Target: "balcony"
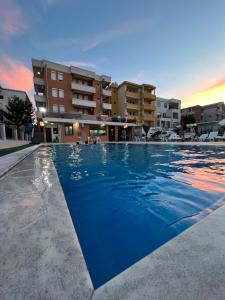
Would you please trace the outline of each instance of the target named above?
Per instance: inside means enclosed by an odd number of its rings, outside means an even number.
[[[42,95],[34,95],[34,98],[36,102],[40,102],[45,103],[46,101],[46,97]]]
[[[142,118],[143,121],[151,122],[155,121],[155,116],[153,115],[143,115]]]
[[[72,104],[76,106],[83,107],[91,108],[95,108],[96,106],[96,101],[86,100],[74,98],[72,100]]]
[[[109,97],[111,97],[111,92],[112,91],[108,90],[103,89],[102,92],[102,94],[104,98]]]
[[[126,105],[127,109],[132,110],[138,110],[139,112],[140,108],[140,105],[136,104],[132,104],[127,102]]]
[[[44,79],[43,78],[35,77],[33,79],[35,85],[44,85]]]
[[[155,111],[155,105],[147,103],[144,103],[143,106],[144,110],[149,111]]]
[[[112,104],[108,103],[103,103],[103,109],[107,110],[111,110],[112,108]]]
[[[144,92],[143,94],[143,98],[148,99],[155,100],[156,98],[156,96],[155,95],[148,92]]]
[[[126,95],[126,97],[135,98],[135,99],[139,99],[140,97],[139,93],[129,92],[127,90]]]
[[[76,83],[77,82],[72,82],[71,86],[72,90],[74,90],[80,92],[84,92],[88,94],[95,94],[96,92],[96,88],[92,86],[84,85]]]

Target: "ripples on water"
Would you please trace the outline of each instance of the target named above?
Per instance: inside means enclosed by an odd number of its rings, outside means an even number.
[[[168,145],[141,145],[103,144],[78,146],[58,145],[53,147],[52,154],[82,249],[94,286],[98,287],[185,229],[198,221],[216,208],[224,204],[225,198],[225,154],[224,147]]]

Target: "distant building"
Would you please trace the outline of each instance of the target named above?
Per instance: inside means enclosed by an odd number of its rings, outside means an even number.
[[[155,93],[155,86],[148,84],[139,84],[127,81],[123,81],[120,85],[113,84],[109,87],[112,92],[112,107],[113,117],[117,117],[126,118],[131,122],[135,122],[137,125],[141,125],[145,124],[150,126],[154,126],[155,118],[155,102],[156,98]]]
[[[84,141],[90,138],[99,138],[103,141],[116,141],[120,138],[120,130],[125,129],[130,138],[132,138],[132,127],[137,126],[134,124],[127,124],[121,120],[121,122],[113,122],[111,117],[112,115],[111,92],[109,88],[111,81],[111,77],[106,75],[99,75],[94,72],[73,66],[69,66],[45,60],[32,59],[32,63],[34,76],[34,82],[35,98],[38,109],[39,124],[42,125],[44,140],[47,142],[59,141],[60,142],[75,142],[80,140]]]
[[[225,118],[225,106],[224,102],[218,102],[212,104],[201,106],[199,105],[186,108],[181,110],[181,112],[182,116],[187,115],[192,115],[195,117],[195,121],[197,124],[199,133],[206,132],[204,131],[218,130],[219,127],[218,122]]]
[[[180,124],[181,114],[181,100],[175,99],[168,99],[156,97],[156,112],[155,110],[156,119],[155,125],[162,128],[166,129],[170,129],[175,128]]]
[[[24,91],[17,90],[0,87],[0,109],[1,109],[5,110],[9,100],[15,98],[13,97],[17,97],[25,101],[26,100],[30,101],[30,100],[26,92]],[[7,138],[18,139],[18,138],[24,140],[24,136],[23,127],[18,133],[14,125],[8,125],[6,121],[3,116],[3,115],[0,114],[0,138],[3,139]]]

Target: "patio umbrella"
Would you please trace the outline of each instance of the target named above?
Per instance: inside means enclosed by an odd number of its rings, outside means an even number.
[[[218,124],[221,126],[225,126],[225,119],[221,120]]]

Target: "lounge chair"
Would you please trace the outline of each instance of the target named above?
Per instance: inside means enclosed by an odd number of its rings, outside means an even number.
[[[225,131],[223,135],[224,136],[219,136],[215,137],[215,140],[218,141],[225,141]]]
[[[202,134],[199,138],[198,140],[201,141],[206,141],[206,140],[209,135],[207,132],[206,134]]]
[[[169,136],[168,141],[181,141],[182,140],[180,136],[175,133],[173,133]]]
[[[206,141],[215,141],[215,139],[218,135],[218,131],[212,131],[212,133],[211,131],[206,139]]]

